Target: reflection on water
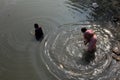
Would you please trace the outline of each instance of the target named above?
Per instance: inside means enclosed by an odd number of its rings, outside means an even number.
[[[120,12],[120,8],[119,4],[120,4],[119,0],[69,0],[65,2],[70,5],[67,6],[72,9],[81,13],[85,14],[85,11],[87,13],[86,16],[88,19],[92,19],[96,21],[102,21],[102,22],[106,21],[110,21],[111,20],[113,16],[119,16]],[[94,8],[92,7],[92,3],[97,3],[98,4],[98,8]]]
[[[120,73],[119,62],[112,60],[110,54],[111,38],[114,42],[114,36],[113,32],[106,28],[101,28],[104,26],[93,25],[95,26],[91,27],[90,23],[85,21],[84,18],[88,21],[101,21],[105,21],[109,20],[114,13],[118,13],[119,8],[118,7],[118,0],[92,0],[49,0],[51,1],[45,0],[0,0],[0,17],[1,15],[0,22],[0,80],[59,80],[96,80],[119,80]],[[97,49],[95,55],[95,59],[91,63],[87,65],[83,65],[84,62],[80,59],[83,57],[84,48],[87,48],[83,44],[83,38],[80,30],[83,26],[94,29],[96,32],[98,38]],[[33,34],[31,34],[34,30],[33,23],[37,23],[43,27],[43,32],[45,33],[45,37],[41,43],[36,41]],[[100,7],[96,10],[91,7],[93,2],[97,2]],[[79,20],[80,18],[81,22],[75,23]],[[114,4],[114,8],[110,6]],[[73,13],[72,15],[71,17],[71,13]]]
[[[107,30],[102,28],[99,26],[90,27],[91,25],[87,25],[89,26],[88,28],[90,28],[94,29],[97,35],[98,39],[97,46],[97,50],[95,53],[95,60],[90,63],[91,64],[85,65],[81,64],[82,60],[81,61],[83,54],[84,50],[86,47],[85,45],[84,47],[82,33],[80,32],[81,28],[81,27],[86,26],[86,25],[74,24],[68,24],[66,25],[61,25],[58,29],[58,30],[48,35],[42,45],[44,46],[43,54],[41,56],[49,71],[55,76],[61,80],[82,80],[80,79],[86,80],[90,79],[94,80],[99,79],[111,79],[113,76],[112,75],[113,74],[105,74],[112,70],[110,69],[111,63],[111,61],[112,59],[110,55],[111,54],[110,49],[111,44],[109,40],[113,38],[113,36],[111,32]]]

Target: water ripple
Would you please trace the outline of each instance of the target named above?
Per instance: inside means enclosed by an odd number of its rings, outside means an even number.
[[[111,56],[109,55],[110,53],[110,47],[111,43],[110,42],[110,38],[112,38],[112,34],[105,29],[101,28],[101,27],[96,25],[96,26],[87,25],[73,24],[67,24],[60,26],[57,30],[47,36],[46,39],[43,44],[44,46],[44,48],[42,56],[41,56],[48,69],[52,74],[56,76],[61,80],[77,80],[86,79],[84,80],[90,79],[94,79],[106,76],[105,73],[106,71],[109,67],[111,63]],[[91,64],[84,65],[84,61],[82,61],[82,58],[84,50],[86,47],[83,43],[83,34],[79,31],[81,31],[81,27],[83,27],[84,26],[90,26],[87,28],[93,28],[95,31],[97,35],[98,39],[97,46],[97,50],[95,53],[95,60],[90,63]]]

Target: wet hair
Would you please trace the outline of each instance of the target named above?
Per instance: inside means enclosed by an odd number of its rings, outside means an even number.
[[[38,28],[39,26],[36,22],[34,25],[34,28]]]
[[[81,27],[81,32],[84,32],[82,33],[86,32],[87,29],[84,27],[82,29]]]

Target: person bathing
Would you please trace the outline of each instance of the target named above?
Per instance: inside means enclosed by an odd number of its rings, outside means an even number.
[[[87,29],[86,27],[82,27],[84,28],[81,28],[81,32],[83,33],[84,41],[84,45],[85,45],[89,44],[88,45],[86,52],[85,57],[87,61],[91,61],[90,60],[95,58],[95,54],[94,54],[96,50],[96,47],[97,37],[95,33],[92,29]]]
[[[42,28],[40,27],[39,26],[36,22],[34,25],[35,31],[35,37],[37,41],[38,39],[38,41],[42,39],[44,36]]]

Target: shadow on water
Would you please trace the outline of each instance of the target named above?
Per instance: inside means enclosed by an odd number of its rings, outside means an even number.
[[[95,51],[92,52],[84,51],[82,58],[83,63],[85,63],[84,66],[86,64],[87,65],[92,61],[95,59]]]

